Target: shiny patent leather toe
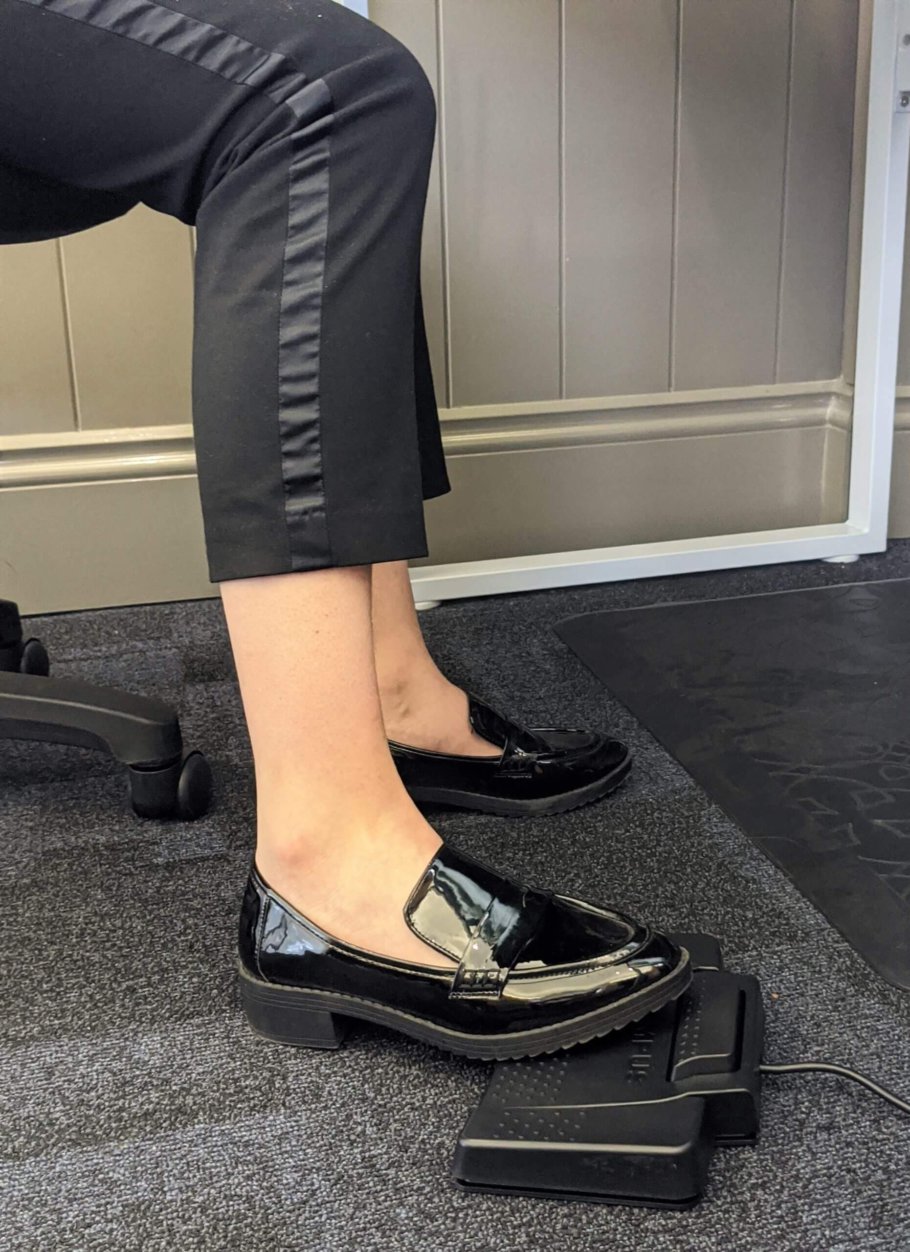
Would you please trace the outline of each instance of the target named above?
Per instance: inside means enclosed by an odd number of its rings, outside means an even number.
[[[337,1047],[346,1021],[354,1018],[375,1022],[454,1052],[484,1058],[522,1057],[567,1047],[621,1028],[682,993],[690,979],[688,955],[661,935],[615,911],[523,886],[445,844],[415,887],[404,909],[406,923],[429,947],[453,961],[454,967],[414,964],[370,953],[328,935],[285,901],[253,869],[245,892],[240,925],[240,983],[244,1009],[253,1028],[271,1039],[305,1046]]]
[[[631,766],[631,753],[625,745],[609,736],[589,731],[554,728],[529,729],[499,713],[477,697],[469,694],[469,721],[475,732],[501,749],[499,757],[466,756],[429,751],[390,741],[390,750],[404,784],[415,800],[511,816],[542,815],[567,811],[596,800],[618,788]]]

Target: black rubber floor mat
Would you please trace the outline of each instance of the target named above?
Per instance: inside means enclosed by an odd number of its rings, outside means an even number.
[[[562,622],[556,631],[596,676],[629,707],[750,837],[782,869],[876,971],[899,988],[910,989],[910,582],[902,580],[589,614]]]

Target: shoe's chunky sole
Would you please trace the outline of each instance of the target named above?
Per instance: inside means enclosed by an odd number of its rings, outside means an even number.
[[[410,796],[416,803],[439,804],[504,816],[541,816],[567,812],[594,802],[616,790],[628,775],[632,762],[631,753],[611,772],[573,791],[558,793],[551,796],[523,799],[510,799],[491,796],[484,793],[449,788],[406,785]]]
[[[240,988],[243,1007],[252,1030],[270,1040],[296,1046],[326,1049],[340,1048],[349,1018],[372,1022],[459,1055],[486,1060],[520,1059],[575,1046],[616,1031],[659,1009],[682,994],[692,981],[688,951],[680,948],[680,958],[675,968],[655,983],[621,1001],[551,1025],[520,1032],[482,1035],[459,1032],[376,1002],[334,992],[273,984],[255,978],[240,966]]]

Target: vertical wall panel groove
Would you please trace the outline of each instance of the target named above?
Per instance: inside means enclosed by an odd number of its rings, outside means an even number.
[[[558,5],[552,0],[443,0],[445,38],[443,48],[446,100],[445,119],[454,405],[557,398],[559,391],[558,87]]]
[[[679,183],[680,137],[682,73],[683,15],[682,0],[676,0],[676,55],[674,59],[674,107],[673,130],[673,175],[670,277],[667,377],[667,388],[672,391],[675,387],[676,324],[678,265]]]
[[[679,389],[767,383],[773,381],[781,204],[786,117],[787,57],[790,27],[790,0],[683,0],[677,299],[675,333],[675,384]]]
[[[20,434],[49,431],[70,431],[76,426],[67,353],[66,334],[55,241],[0,247],[0,434]]]
[[[439,169],[441,250],[445,370],[445,402],[448,407],[453,405],[451,318],[451,290],[447,179],[447,162],[445,136],[446,101],[447,91],[444,61],[444,23],[443,0],[435,0],[435,16],[437,32],[436,53],[439,97],[438,102],[439,114],[437,136]]]
[[[779,238],[777,299],[775,317],[775,341],[773,375],[776,382],[778,378],[783,320],[784,282],[786,231],[788,209],[790,168],[792,149],[793,114],[792,107],[793,95],[795,27],[796,17],[796,0],[790,0],[790,25],[788,45],[785,141],[781,195],[782,207]]]
[[[910,196],[908,196],[906,223],[907,234],[905,246],[902,279],[902,297],[897,382],[898,386],[910,386]]]
[[[56,254],[56,261],[64,325],[66,358],[75,428],[81,430],[82,424],[79,397],[78,380],[66,278],[66,272],[63,253],[62,240],[58,238],[55,242]]]
[[[791,153],[784,210],[778,366],[775,379],[781,382],[838,377],[843,370],[842,349],[847,266],[854,107],[852,86],[856,74],[858,11],[856,0],[795,0],[793,33],[791,114],[789,131]]]
[[[862,219],[861,206],[865,174],[865,143],[868,118],[868,104],[873,0],[858,0],[856,62],[853,95],[853,131],[846,270],[844,322],[842,330],[842,369],[845,380],[852,385],[855,380],[855,367]]]
[[[193,278],[187,225],[140,207],[122,217],[86,232],[68,236],[62,244],[82,427],[91,429],[191,422],[191,373]]]
[[[675,73],[677,42],[676,0],[610,0],[566,0],[566,280],[567,392],[569,396],[655,392],[666,388],[668,367],[674,155]]]
[[[907,230],[902,281],[902,301],[897,383],[900,387],[910,385],[910,196],[908,196],[907,216],[906,220]]]
[[[566,398],[567,345],[566,272],[567,268],[566,211],[566,0],[559,0],[559,21],[558,70],[559,76],[558,99],[559,114],[558,125],[558,175],[559,179],[558,194],[558,251],[559,263],[558,272],[559,288],[558,292],[559,314],[559,366],[558,397]]]

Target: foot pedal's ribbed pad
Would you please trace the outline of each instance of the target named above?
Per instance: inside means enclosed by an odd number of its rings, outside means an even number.
[[[541,1059],[497,1063],[487,1090],[460,1136],[454,1167],[456,1182],[469,1189],[556,1198],[663,1207],[687,1207],[700,1198],[715,1144],[753,1144],[758,1134],[763,1015],[760,991],[756,978],[724,972],[718,940],[706,935],[676,935],[675,940],[689,950],[695,972],[690,990],[676,1003],[599,1042]]]

